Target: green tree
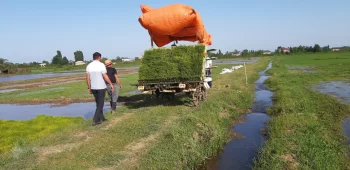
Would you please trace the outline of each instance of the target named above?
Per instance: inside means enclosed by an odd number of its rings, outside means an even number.
[[[135,57],[134,59],[135,61],[139,61],[141,59],[139,57]]]
[[[242,56],[249,56],[249,52],[248,49],[244,49],[242,52]]]
[[[3,64],[7,62],[9,60],[2,58],[0,58],[0,64]]]
[[[67,56],[64,56],[61,62],[61,65],[68,65],[69,64],[69,60],[65,57]]]
[[[58,50],[56,55],[54,56],[52,60],[52,64],[53,64],[57,65],[62,63],[62,55],[60,51]]]
[[[317,52],[321,52],[321,47],[317,44],[315,44],[313,48],[313,52],[316,53]]]
[[[79,51],[74,52],[75,61],[84,61],[84,56],[82,51],[78,50]]]
[[[49,65],[49,62],[45,60],[43,60],[42,63],[46,63],[44,64]]]
[[[117,56],[116,61],[118,62],[122,62],[122,61],[121,57]]]

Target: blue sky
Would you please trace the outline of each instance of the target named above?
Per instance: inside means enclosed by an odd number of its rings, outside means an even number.
[[[350,0],[335,0],[331,1],[321,0],[247,0],[243,1],[229,0],[193,0],[189,1],[179,0],[150,0],[146,1],[134,0],[123,1],[119,0],[29,0],[0,0],[0,57],[8,59],[12,62],[23,62],[49,60],[56,54],[56,50],[60,50],[69,60],[74,58],[73,51],[82,50],[86,59],[90,60],[93,52],[97,51],[107,58],[124,57],[134,57],[142,55],[143,51],[150,47],[150,39],[148,33],[138,22],[138,18],[141,14],[140,4],[145,4],[156,8],[175,3],[180,3],[189,5],[196,9],[201,15],[206,28],[213,38],[213,43],[211,47],[220,49],[224,52],[229,51],[246,49],[262,49],[273,50],[278,46],[312,45],[316,43],[322,45],[339,46],[350,45]]]

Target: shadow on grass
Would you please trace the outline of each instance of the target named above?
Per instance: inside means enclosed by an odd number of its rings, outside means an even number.
[[[118,102],[122,102],[125,103],[124,105],[131,109],[135,109],[147,107],[160,106],[177,106],[181,105],[192,106],[192,104],[191,100],[187,95],[183,94],[179,94],[172,98],[168,96],[161,96],[157,99],[155,95],[153,96],[150,94],[136,94],[138,95],[126,96],[121,96],[118,98]]]

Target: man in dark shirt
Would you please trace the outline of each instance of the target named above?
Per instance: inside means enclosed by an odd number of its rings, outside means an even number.
[[[114,91],[112,91],[112,89],[110,85],[106,82],[105,82],[107,86],[107,90],[110,100],[111,107],[112,109],[112,113],[114,113],[116,109],[117,101],[118,97],[118,93],[119,89],[117,87],[117,81],[121,89],[122,87],[122,85],[119,78],[117,74],[117,70],[116,69],[112,67],[112,61],[110,60],[106,60],[105,62],[107,73],[108,76],[110,80],[114,87]]]

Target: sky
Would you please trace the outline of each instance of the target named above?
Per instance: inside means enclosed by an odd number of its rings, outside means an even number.
[[[222,52],[247,49],[258,50],[274,50],[279,46],[313,45],[317,43],[323,46],[328,45],[332,47],[350,45],[350,0],[283,0],[247,0],[243,1],[233,0],[150,0],[146,1],[134,0],[49,0],[0,0],[0,58],[5,58],[12,62],[18,63],[35,61],[40,62],[44,60],[50,61],[58,49],[70,60],[74,60],[74,51],[79,50],[83,51],[85,60],[90,60],[94,52],[100,52],[103,57],[111,58],[122,57],[140,57],[146,49],[150,49],[150,38],[148,32],[139,24],[138,19],[141,15],[140,5],[145,4],[155,8],[177,3],[189,5],[198,11],[201,16],[207,31],[213,37],[211,48],[221,49]],[[185,42],[180,44],[195,44],[193,43]]]

